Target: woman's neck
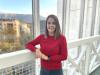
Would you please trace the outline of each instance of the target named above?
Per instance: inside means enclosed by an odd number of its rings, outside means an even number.
[[[54,33],[49,33],[49,36],[54,36]]]

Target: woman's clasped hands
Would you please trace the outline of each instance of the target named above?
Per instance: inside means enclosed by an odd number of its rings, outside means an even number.
[[[41,52],[39,48],[37,48],[35,54],[36,54],[36,58],[40,58],[44,60],[48,60],[48,56],[47,56]]]

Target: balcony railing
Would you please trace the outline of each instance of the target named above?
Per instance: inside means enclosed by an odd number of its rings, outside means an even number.
[[[35,75],[35,58],[33,57],[35,57],[33,53],[29,52],[29,50],[20,50],[22,51],[18,51],[10,53],[0,55],[0,75]]]
[[[64,61],[63,63],[63,67],[64,75],[89,75],[89,73],[91,73],[96,67],[100,65],[100,35],[95,35],[97,36],[93,36],[81,39],[70,41],[68,41],[68,60]],[[32,53],[28,50],[20,50],[22,51],[11,52],[13,53],[1,54],[0,57],[0,75],[38,75],[39,73],[39,69],[40,68],[36,68],[35,63],[35,57],[33,53]],[[40,67],[40,65],[37,66]],[[38,72],[38,73],[34,73],[37,72]]]
[[[100,35],[96,35],[98,36],[94,36],[86,38],[76,40],[72,41],[69,41],[68,43],[69,53],[68,60],[66,63],[66,61],[63,63],[67,65],[64,66],[65,74],[66,75],[89,75],[92,71],[96,69],[96,67],[100,66]],[[76,50],[77,51],[76,55],[77,53],[76,57],[72,57],[72,55],[75,53],[71,54],[70,51],[71,50]]]

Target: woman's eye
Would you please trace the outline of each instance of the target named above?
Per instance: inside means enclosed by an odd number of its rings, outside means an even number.
[[[50,22],[47,23],[50,24]]]
[[[54,24],[55,24],[55,22],[51,23]]]
[[[55,22],[48,22],[48,24],[55,24]]]

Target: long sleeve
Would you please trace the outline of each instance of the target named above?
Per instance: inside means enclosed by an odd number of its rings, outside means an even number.
[[[29,42],[25,45],[25,47],[33,52],[35,51],[36,47],[35,46],[39,44],[40,44],[41,39],[42,35],[39,36],[33,40]]]
[[[67,46],[66,38],[64,37],[63,36],[60,42],[60,54],[56,55],[50,57],[50,60],[55,61],[59,61],[66,60],[68,55]]]

